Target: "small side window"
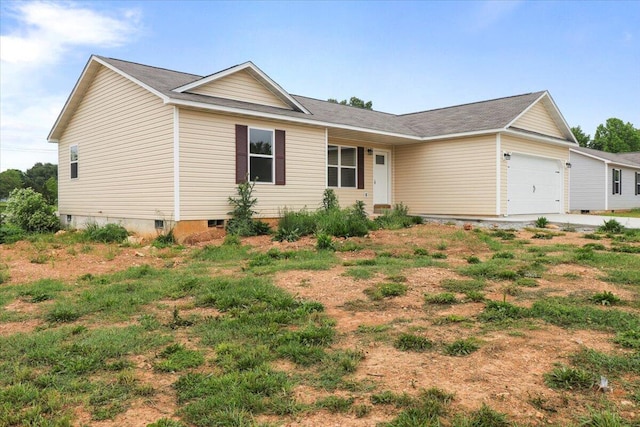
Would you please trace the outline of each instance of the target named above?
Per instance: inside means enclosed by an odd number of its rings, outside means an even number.
[[[636,172],[635,175],[635,195],[640,195],[640,172]]]
[[[616,195],[617,194],[622,194],[621,183],[622,170],[620,169],[612,169],[612,194]]]
[[[73,145],[71,146],[70,147],[70,179],[74,179],[78,178],[78,147],[77,145]]]

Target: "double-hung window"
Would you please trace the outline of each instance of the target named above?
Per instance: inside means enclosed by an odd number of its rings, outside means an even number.
[[[77,145],[73,145],[71,146],[70,147],[70,179],[74,179],[78,178],[78,147]]]
[[[356,188],[357,180],[357,149],[354,147],[346,147],[329,145],[327,156],[327,183],[328,187]]]
[[[612,194],[622,194],[621,182],[622,178],[622,170],[620,169],[614,169],[616,168],[612,169]]]
[[[256,182],[273,183],[274,171],[274,131],[254,128],[249,128],[249,179]]]
[[[635,195],[640,195],[640,172],[636,172],[635,175]]]

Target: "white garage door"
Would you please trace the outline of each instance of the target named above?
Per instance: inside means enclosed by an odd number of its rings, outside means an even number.
[[[544,158],[513,153],[508,163],[507,184],[507,211],[508,215],[518,214],[562,213],[562,205],[563,171],[558,160]]]

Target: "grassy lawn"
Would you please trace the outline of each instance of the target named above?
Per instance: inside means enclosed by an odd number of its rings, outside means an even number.
[[[617,212],[613,213],[609,212],[600,214],[598,215],[607,216],[627,217],[634,218],[640,218],[640,208],[636,208],[638,209],[633,209],[629,211],[621,212]]]
[[[422,225],[406,229],[376,232],[370,237],[335,240],[332,250],[315,250],[315,239],[284,244],[256,237],[197,247],[170,246],[160,250],[117,244],[97,244],[75,239],[72,235],[36,237],[25,243],[4,246],[0,263],[0,426],[126,425],[128,419],[143,419],[152,427],[284,425],[475,426],[548,425],[632,426],[640,422],[640,230],[587,234],[544,231],[464,230],[450,226]],[[506,383],[482,373],[499,360]],[[77,274],[52,274],[77,263],[87,267]],[[30,265],[40,277],[28,280],[18,279]],[[105,273],[98,270],[109,263],[123,267]],[[566,336],[555,341],[550,351],[548,339]],[[476,397],[466,389],[479,390]]]

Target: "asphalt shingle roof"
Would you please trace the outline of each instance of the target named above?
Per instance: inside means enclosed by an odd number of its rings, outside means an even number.
[[[302,112],[229,99],[175,91],[174,89],[204,78],[201,76],[104,57],[97,57],[155,90],[168,98],[279,115],[287,117],[294,117],[308,120],[386,132],[415,137],[430,137],[504,128],[545,92],[537,92],[409,114],[397,115],[347,106],[297,95],[290,95],[312,114],[306,114]]]
[[[631,165],[635,166],[640,167],[640,152],[622,153],[611,153],[589,148],[583,147],[573,147],[572,150],[580,152],[587,154],[616,163]]]

